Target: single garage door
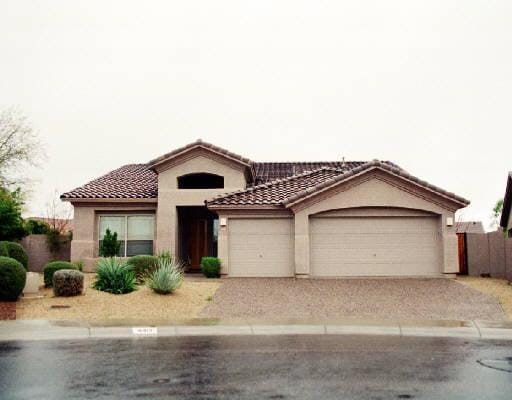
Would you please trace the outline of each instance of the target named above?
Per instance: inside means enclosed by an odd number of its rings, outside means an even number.
[[[315,217],[311,218],[311,257],[312,275],[329,277],[340,276],[415,276],[440,275],[440,243],[438,231],[438,219],[434,217]]]
[[[229,234],[229,276],[236,277],[287,277],[294,276],[294,268],[293,264],[294,254],[294,227],[292,219],[278,218],[266,219],[230,219],[228,224]]]

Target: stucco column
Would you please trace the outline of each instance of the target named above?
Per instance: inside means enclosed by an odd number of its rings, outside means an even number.
[[[97,230],[95,220],[95,210],[91,207],[74,207],[74,219],[73,223],[74,227],[73,232],[73,239],[71,243],[71,253],[70,257],[72,261],[76,261],[80,260],[84,262],[85,271],[91,271],[94,265],[94,258],[96,254],[94,255],[96,230]]]
[[[219,224],[218,241],[217,243],[218,247],[218,257],[221,261],[221,274],[229,274],[229,244],[228,240],[229,236],[228,234],[229,224],[229,219],[224,215],[218,214],[219,218],[219,222],[224,219],[228,225],[224,226]]]
[[[159,192],[159,206],[157,210],[156,229],[157,233],[156,238],[156,252],[169,251],[175,256],[177,253],[176,241],[177,219],[177,214],[176,207],[169,200],[165,201],[165,197],[171,196],[169,193],[161,194]],[[160,204],[169,204],[169,206],[160,206]]]
[[[294,221],[295,223],[295,273],[297,277],[309,277],[310,271],[310,254],[309,231],[309,220],[307,212],[300,212],[295,215]]]

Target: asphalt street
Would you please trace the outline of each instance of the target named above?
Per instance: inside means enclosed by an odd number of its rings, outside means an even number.
[[[256,399],[512,399],[512,342],[453,338],[375,336],[301,335],[292,336],[163,337],[159,338],[63,340],[57,341],[16,341],[0,343],[0,396],[1,400],[20,399],[166,399],[170,398],[205,399],[219,398]]]

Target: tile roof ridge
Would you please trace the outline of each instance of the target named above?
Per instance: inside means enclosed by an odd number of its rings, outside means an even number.
[[[251,165],[252,161],[251,160],[238,154],[232,152],[208,142],[201,140],[203,139],[198,139],[195,141],[187,144],[164,154],[149,161],[147,164],[151,169],[155,165],[164,161],[168,158],[181,153],[187,150],[191,149],[195,147],[202,147],[213,151],[239,161],[245,164]]]

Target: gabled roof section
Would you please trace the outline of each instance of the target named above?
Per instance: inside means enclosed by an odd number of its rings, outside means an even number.
[[[208,151],[225,158],[233,162],[241,164],[246,167],[251,167],[251,161],[246,158],[222,148],[198,139],[198,140],[194,142],[172,151],[150,161],[149,160],[148,167],[154,171],[159,166],[168,162],[191,151],[198,149],[202,149]]]
[[[208,208],[220,208],[226,206],[282,206],[285,200],[296,193],[317,185],[326,180],[330,180],[334,177],[343,173],[343,171],[335,168],[323,167],[313,171],[309,171],[282,179],[275,180],[262,184],[250,187],[244,190],[241,190],[217,197],[207,203]]]
[[[149,169],[146,164],[129,164],[123,166],[87,183],[84,185],[61,195],[61,199],[66,200],[89,199],[156,199],[158,195],[158,179],[157,174]]]
[[[420,179],[395,166],[389,164],[378,160],[374,160],[357,167],[318,184],[312,187],[302,190],[287,198],[283,203],[284,207],[289,207],[304,200],[314,194],[317,194],[332,187],[333,186],[375,169],[380,169],[432,192],[464,207],[469,205],[470,201]]]
[[[512,172],[509,172],[507,182],[506,189],[501,217],[500,222],[500,226],[504,228],[508,228],[507,226],[509,219],[512,207]]]

